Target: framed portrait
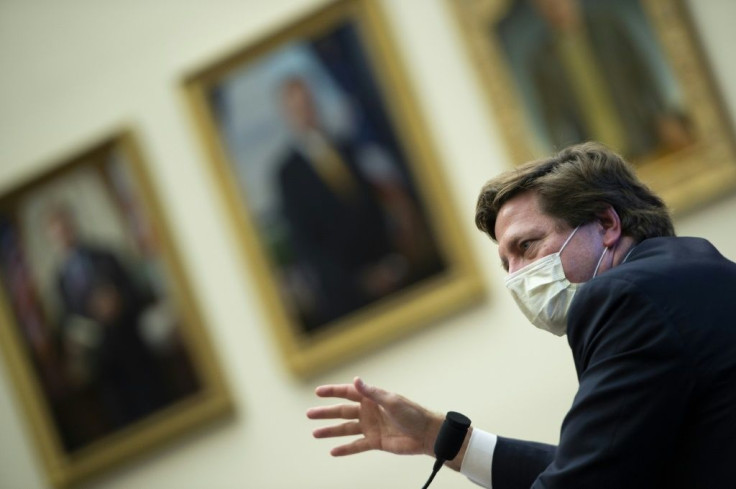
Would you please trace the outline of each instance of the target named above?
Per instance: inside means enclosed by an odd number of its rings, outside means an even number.
[[[18,391],[20,404],[52,485],[65,488],[231,411],[227,389],[211,350],[204,327],[152,191],[132,132],[122,130],[0,196],[0,335],[5,359]]]
[[[641,178],[664,199],[675,214],[691,209],[734,187],[736,180],[736,156],[733,132],[718,97],[685,7],[679,0],[447,0],[456,17],[480,80],[506,139],[510,156],[515,164],[548,155],[570,144],[591,140],[600,141],[634,163]]]
[[[261,293],[261,297],[287,365],[297,375],[309,375],[419,327],[484,297],[484,289],[459,226],[434,154],[375,1],[347,0],[332,2],[251,45],[238,48],[189,75],[183,84],[215,175]]]

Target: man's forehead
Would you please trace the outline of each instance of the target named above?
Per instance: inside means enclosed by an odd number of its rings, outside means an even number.
[[[514,197],[505,203],[499,210],[496,221],[495,230],[496,237],[499,248],[513,246],[516,241],[528,238],[532,235],[554,231],[563,231],[570,226],[563,220],[550,215],[542,210],[536,192],[528,191],[523,194]]]
[[[545,217],[550,218],[542,213],[540,209],[536,192],[531,191],[527,191],[511,198],[501,206],[497,215],[494,229],[497,239],[501,240],[501,235],[505,234],[508,228],[515,228],[527,222],[542,219]]]

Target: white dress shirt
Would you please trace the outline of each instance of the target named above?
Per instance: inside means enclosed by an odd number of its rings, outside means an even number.
[[[461,473],[473,482],[483,487],[492,489],[492,464],[493,456],[497,440],[497,435],[493,434],[474,428],[461,466]]]

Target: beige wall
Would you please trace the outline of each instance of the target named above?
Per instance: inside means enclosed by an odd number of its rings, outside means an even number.
[[[90,141],[120,123],[137,123],[153,177],[238,407],[235,418],[91,483],[89,488],[326,488],[419,487],[428,475],[432,461],[422,457],[405,458],[376,453],[336,460],[327,455],[332,442],[312,440],[304,411],[316,402],[312,394],[314,383],[347,381],[358,373],[369,381],[403,393],[438,411],[457,409],[471,416],[475,424],[506,435],[554,442],[563,416],[575,391],[576,381],[566,342],[528,326],[505,292],[494,247],[472,228],[472,210],[479,183],[509,165],[495,122],[488,112],[443,0],[382,0],[403,59],[470,241],[489,284],[488,303],[332,371],[308,383],[298,382],[282,369],[254,284],[238,250],[177,89],[181,75],[204,61],[244,41],[255,40],[275,26],[320,2],[312,0],[111,1],[81,0],[46,2],[38,0],[1,0],[0,11],[0,190],[41,170],[54,158]],[[3,364],[0,371],[0,488],[30,489],[47,487]],[[731,0],[688,0],[730,114],[736,115],[736,61],[732,21],[736,16],[736,3]],[[733,233],[736,197],[729,197],[677,221],[679,234],[707,236],[730,258],[736,258],[736,242]],[[438,487],[472,487],[463,477],[444,470],[434,484]]]

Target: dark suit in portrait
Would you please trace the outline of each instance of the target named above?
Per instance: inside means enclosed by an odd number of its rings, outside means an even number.
[[[321,322],[328,321],[350,312],[376,298],[371,281],[380,282],[380,263],[391,255],[392,251],[386,220],[374,190],[358,167],[357,147],[348,143],[339,143],[323,152],[330,161],[322,163],[309,160],[306,152],[292,147],[280,168],[278,179],[284,215],[289,223],[296,254],[313,273],[317,284],[317,296]],[[376,293],[381,290],[380,284],[376,283]]]
[[[698,238],[650,238],[637,245],[626,262],[587,282],[578,291],[569,313],[568,336],[579,380],[579,390],[562,427],[559,447],[499,437],[494,453],[492,472],[494,489],[549,488],[643,489],[712,488],[734,487],[733,464],[736,459],[736,413],[733,409],[736,399],[736,264],[724,258],[709,242]]]
[[[308,83],[296,75],[283,80],[279,94],[286,124],[291,130],[292,139],[276,166],[276,187],[279,193],[282,214],[288,226],[291,246],[298,264],[310,298],[302,303],[302,324],[307,331],[352,312],[364,305],[381,298],[418,278],[410,251],[391,241],[401,241],[402,233],[389,227],[397,222],[401,209],[414,208],[405,190],[395,191],[401,186],[396,175],[388,178],[394,182],[388,185],[384,176],[368,175],[382,166],[393,167],[391,162],[384,165],[366,161],[366,154],[381,147],[356,138],[344,139],[333,135],[324,126],[318,104]],[[434,268],[424,267],[423,273],[436,272],[440,265],[438,255],[432,252],[430,261]]]
[[[165,400],[166,386],[162,385],[159,369],[154,355],[142,338],[140,327],[143,311],[154,301],[152,295],[134,279],[114,254],[106,250],[78,243],[66,256],[57,273],[59,295],[63,306],[62,335],[66,339],[80,336],[72,330],[79,327],[80,320],[86,322],[88,331],[93,330],[92,341],[85,344],[83,349],[74,348],[73,354],[84,357],[76,359],[83,381],[98,393],[109,422],[115,426],[122,426],[151,412],[162,405]]]

